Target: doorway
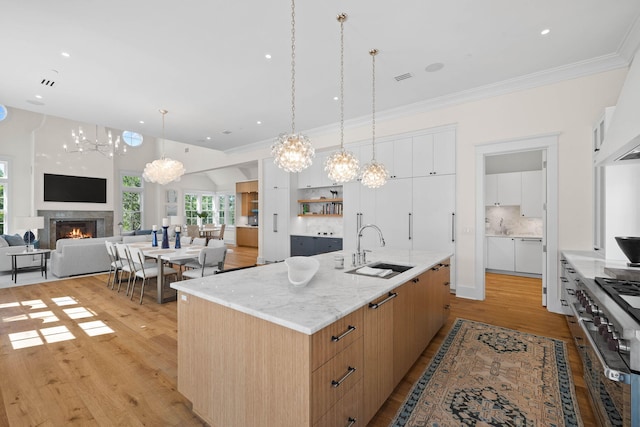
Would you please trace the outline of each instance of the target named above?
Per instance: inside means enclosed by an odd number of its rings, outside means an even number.
[[[485,296],[485,268],[487,260],[487,254],[485,242],[486,218],[485,198],[486,192],[485,175],[487,171],[487,159],[489,159],[489,168],[493,167],[490,159],[496,156],[512,155],[537,151],[542,154],[546,180],[543,184],[543,193],[546,193],[546,202],[543,206],[542,218],[542,241],[543,251],[542,284],[543,305],[546,301],[548,310],[556,312],[561,312],[557,274],[557,245],[558,239],[557,220],[558,154],[557,150],[558,140],[558,134],[484,144],[476,147],[476,220],[475,243],[475,273],[477,297],[484,300]]]

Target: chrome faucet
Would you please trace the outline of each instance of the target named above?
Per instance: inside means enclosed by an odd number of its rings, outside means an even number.
[[[380,246],[385,246],[385,241],[382,232],[379,227],[373,224],[368,224],[361,226],[357,233],[357,250],[353,260],[353,265],[360,265],[366,262],[366,250],[361,250],[361,239],[363,230],[367,228],[374,228],[378,233],[380,240]]]

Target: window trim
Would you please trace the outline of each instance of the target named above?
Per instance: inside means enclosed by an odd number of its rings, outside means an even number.
[[[144,200],[145,180],[143,179],[142,172],[138,171],[125,170],[121,170],[119,174],[120,206],[120,218],[119,225],[121,228],[124,215],[124,205],[123,207],[124,196],[123,198],[125,192],[134,193],[140,193],[140,227],[144,228],[145,224],[144,217]],[[134,176],[140,178],[141,186],[139,187],[132,187],[124,186],[123,179],[126,176]]]
[[[4,157],[0,157],[0,163],[3,163],[5,167],[5,176],[0,178],[0,184],[4,184],[4,201],[3,205],[4,219],[4,226],[3,233],[6,234],[9,229],[10,224],[9,217],[10,217],[9,213],[10,205],[9,200],[11,181],[11,159]]]

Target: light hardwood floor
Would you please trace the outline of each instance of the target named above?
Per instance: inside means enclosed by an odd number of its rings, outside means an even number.
[[[203,424],[191,411],[190,404],[177,390],[177,349],[176,302],[160,305],[155,303],[153,286],[149,286],[143,305],[105,287],[106,274],[0,290],[0,426],[124,425],[129,426],[194,426]],[[563,317],[549,313],[540,306],[539,281],[508,276],[487,275],[487,300],[483,302],[453,298],[450,319],[372,421],[371,426],[387,426],[413,384],[417,380],[442,341],[455,318],[460,317],[562,339],[570,343],[569,333]],[[255,264],[257,250],[248,248],[236,248],[227,257],[227,269]],[[586,392],[580,376],[574,376],[585,426],[595,426],[592,413],[586,404]],[[579,359],[573,346],[569,344],[571,368],[574,374],[581,371]]]

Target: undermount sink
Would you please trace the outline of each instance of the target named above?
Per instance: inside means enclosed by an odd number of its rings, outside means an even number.
[[[365,265],[357,267],[345,272],[350,274],[354,274],[367,277],[379,278],[388,279],[398,275],[415,267],[414,266],[397,264],[381,261],[375,262]],[[389,274],[382,275],[368,274],[374,272],[369,269],[384,271],[392,270]],[[364,268],[361,272],[360,270]]]

